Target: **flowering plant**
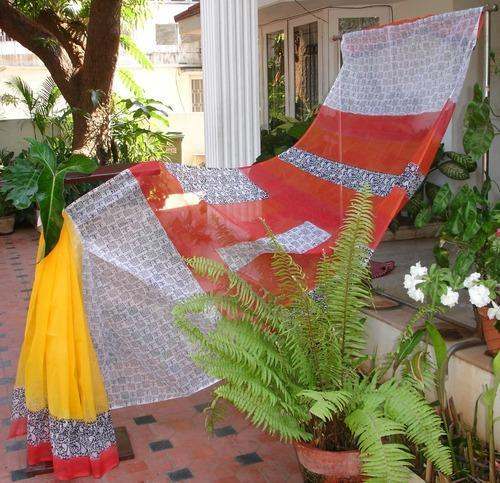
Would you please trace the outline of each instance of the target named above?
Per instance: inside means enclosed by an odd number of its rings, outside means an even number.
[[[449,268],[443,268],[433,263],[429,269],[418,262],[410,268],[410,273],[405,275],[404,284],[410,298],[421,303],[426,303],[430,310],[434,312],[443,311],[449,308],[453,308],[459,302],[459,290],[463,288],[467,289],[470,302],[473,306],[480,308],[492,305],[488,310],[488,318],[500,321],[500,306],[496,303],[497,293],[497,281],[490,279],[485,280],[477,271],[464,278],[459,275]]]

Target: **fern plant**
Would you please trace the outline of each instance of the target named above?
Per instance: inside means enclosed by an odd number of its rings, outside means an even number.
[[[360,448],[363,475],[371,481],[400,483],[409,479],[412,456],[406,444],[419,447],[438,470],[447,475],[451,473],[450,451],[441,443],[443,433],[440,420],[424,398],[420,385],[405,372],[399,377],[384,378],[386,363],[363,372],[360,366],[367,360],[365,321],[362,312],[370,298],[366,248],[373,237],[372,205],[369,193],[360,193],[355,198],[348,211],[343,228],[331,255],[325,255],[318,264],[315,291],[311,292],[302,269],[276,241],[270,232],[275,251],[272,256],[272,269],[279,286],[279,296],[254,288],[247,282],[218,262],[202,258],[189,258],[188,263],[194,273],[226,288],[221,292],[197,295],[175,308],[173,313],[177,324],[197,347],[194,359],[205,372],[223,381],[214,391],[214,401],[225,399],[248,416],[256,426],[287,441],[303,441],[325,450],[336,451]],[[190,315],[203,313],[216,307],[221,316],[215,328],[202,330]],[[402,364],[401,354],[412,352],[407,349],[410,337],[405,336],[392,356],[397,364]]]

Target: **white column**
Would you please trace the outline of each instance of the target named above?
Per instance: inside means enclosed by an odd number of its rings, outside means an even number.
[[[204,87],[204,108],[206,164],[210,167],[239,167],[251,164],[260,153],[259,116],[258,29],[258,11],[257,0],[203,0],[201,4],[201,20]]]

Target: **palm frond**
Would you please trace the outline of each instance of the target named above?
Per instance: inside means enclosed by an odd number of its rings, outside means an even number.
[[[120,37],[120,44],[127,54],[132,58],[141,66],[145,69],[149,70],[153,70],[153,64],[136,43],[129,35],[122,34]]]
[[[119,67],[117,71],[121,82],[126,89],[134,96],[140,98],[144,96],[144,89],[138,84],[130,70],[123,67]]]

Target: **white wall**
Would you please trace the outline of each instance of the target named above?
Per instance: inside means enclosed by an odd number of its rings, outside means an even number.
[[[8,151],[12,151],[17,154],[28,145],[26,138],[34,138],[35,136],[31,122],[25,118],[20,118],[18,119],[0,120],[0,149],[4,149]]]

